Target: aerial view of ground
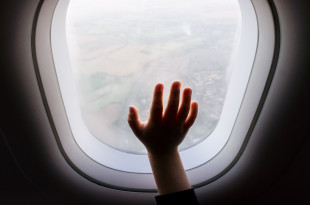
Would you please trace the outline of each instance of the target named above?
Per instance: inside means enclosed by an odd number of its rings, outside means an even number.
[[[139,110],[141,120],[147,120],[153,89],[156,83],[161,82],[165,84],[164,103],[167,101],[170,85],[174,80],[182,81],[182,88],[189,86],[193,89],[193,99],[199,103],[199,114],[197,120],[180,147],[181,150],[193,146],[209,136],[215,128],[220,117],[226,94],[232,67],[233,57],[238,47],[241,24],[238,6],[212,5],[212,1],[179,1],[180,6],[174,6],[164,1],[151,1],[134,0],[136,7],[124,5],[118,7],[110,5],[112,1],[105,0],[100,3],[111,2],[100,10],[99,5],[88,15],[85,11],[92,11],[89,7],[82,12],[73,12],[77,5],[73,5],[68,14],[67,25],[67,37],[72,69],[75,75],[76,87],[79,94],[79,101],[84,121],[90,132],[104,143],[116,149],[126,152],[141,154],[145,154],[145,149],[132,133],[127,123],[128,105],[135,105]],[[121,5],[122,1],[118,0],[113,3]],[[197,2],[191,4],[187,2]]]

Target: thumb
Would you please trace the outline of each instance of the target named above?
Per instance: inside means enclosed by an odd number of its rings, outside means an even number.
[[[139,138],[141,135],[143,127],[143,125],[140,121],[138,115],[138,110],[133,106],[129,106],[128,121],[128,123],[130,127],[136,136]]]

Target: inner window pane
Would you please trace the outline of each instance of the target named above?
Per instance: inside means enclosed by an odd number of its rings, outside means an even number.
[[[141,120],[147,120],[154,87],[156,83],[161,82],[165,84],[164,99],[164,105],[166,104],[171,83],[175,80],[181,81],[183,88],[188,86],[193,89],[193,99],[199,102],[199,111],[197,120],[179,149],[184,150],[197,144],[206,138],[212,133],[220,117],[229,82],[234,54],[239,44],[241,21],[240,12],[237,0],[93,0],[71,0],[69,6],[67,14],[66,30],[71,64],[79,97],[79,102],[84,121],[90,132],[104,143],[121,151],[138,154],[145,154],[146,152],[143,146],[132,133],[127,123],[128,106],[132,104],[138,108]]]

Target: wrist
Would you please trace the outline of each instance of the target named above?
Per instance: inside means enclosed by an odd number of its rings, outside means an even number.
[[[160,160],[166,160],[172,158],[179,157],[179,152],[177,146],[176,148],[172,148],[166,149],[168,148],[162,148],[158,150],[147,149],[147,153],[149,158],[152,158]]]
[[[158,191],[160,195],[165,194],[182,191],[191,188],[184,169],[179,153],[177,149],[175,149],[170,151],[165,154],[160,154],[148,153],[149,160],[153,171],[154,176]]]

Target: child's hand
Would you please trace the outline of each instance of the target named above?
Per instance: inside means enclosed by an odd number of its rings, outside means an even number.
[[[182,101],[180,107],[179,106],[180,89],[181,83],[177,81],[172,84],[169,98],[165,112],[163,114],[163,84],[157,84],[154,91],[153,100],[150,111],[150,116],[147,122],[143,123],[139,121],[138,114],[138,110],[132,106],[129,107],[128,122],[135,135],[145,146],[149,154],[156,155],[165,155],[177,151],[178,146],[183,140],[190,127],[192,126],[196,118],[198,111],[198,102],[191,102],[191,96],[192,90],[189,88],[184,88],[182,96]]]

